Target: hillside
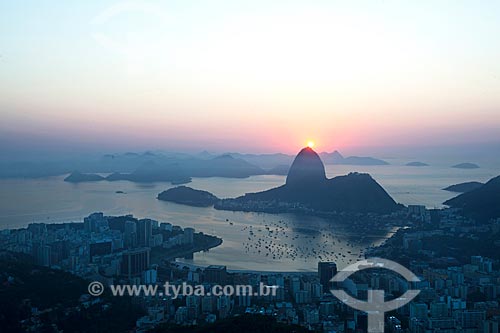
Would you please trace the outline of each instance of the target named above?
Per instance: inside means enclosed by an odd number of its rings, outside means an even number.
[[[444,204],[453,207],[462,209],[463,213],[466,215],[481,221],[487,220],[493,218],[500,218],[500,175],[488,181],[486,184],[474,190],[461,194],[456,197],[444,202]]]
[[[484,185],[483,183],[472,181],[474,182],[466,182],[458,184],[451,185],[443,189],[447,191],[459,193],[463,193],[471,191],[479,188]]]

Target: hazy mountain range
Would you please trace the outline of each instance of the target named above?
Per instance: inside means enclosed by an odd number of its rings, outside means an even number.
[[[51,156],[35,155],[17,156],[14,160],[4,159],[0,160],[0,178],[34,178],[61,175],[74,172],[66,179],[73,182],[107,180],[124,180],[144,182],[159,181],[171,181],[175,183],[182,183],[189,182],[192,177],[219,177],[242,178],[257,175],[287,175],[294,156],[282,153],[268,154],[246,154],[234,152],[222,154],[216,154],[205,151],[193,154],[161,151],[148,151],[140,153],[132,152],[99,155],[85,154],[78,154]],[[324,164],[349,165],[385,165],[390,164],[383,160],[367,156],[351,156],[345,157],[338,151],[324,152],[319,154]],[[105,176],[95,174],[111,174]]]
[[[66,180],[75,182],[100,180],[101,176],[91,174],[103,173],[112,175],[103,178],[109,180],[154,181],[185,181],[192,177],[209,177],[213,176],[239,178],[263,174],[286,175],[293,160],[294,156],[281,153],[271,154],[247,154],[237,153],[215,154],[205,151],[195,154],[168,152],[155,152],[147,151],[140,153],[130,152],[115,154],[73,156],[64,158],[36,156],[36,158],[24,157],[18,157],[13,161],[4,160],[0,161],[0,178],[34,178],[74,173]],[[326,164],[375,165],[389,164],[384,161],[370,157],[360,157],[354,156],[344,157],[337,151],[330,153],[325,152],[321,154]]]

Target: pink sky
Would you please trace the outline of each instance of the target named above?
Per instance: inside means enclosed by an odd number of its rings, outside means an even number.
[[[0,5],[0,117],[0,132],[15,141],[24,138],[38,138],[39,142],[69,142],[121,149],[126,148],[266,152],[295,152],[310,140],[315,140],[317,151],[353,150],[363,147],[434,145],[500,141],[500,45],[495,38],[500,34],[500,8],[495,4],[481,6],[455,1],[356,5],[349,2],[282,2],[257,1],[243,5],[221,0],[211,4],[176,0],[154,8],[137,6],[131,8],[104,2],[66,3],[56,6],[35,2],[29,8],[7,3]]]

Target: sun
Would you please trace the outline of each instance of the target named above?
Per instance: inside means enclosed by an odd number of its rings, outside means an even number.
[[[314,141],[309,141],[308,140],[307,145],[309,148],[313,148],[315,145]]]

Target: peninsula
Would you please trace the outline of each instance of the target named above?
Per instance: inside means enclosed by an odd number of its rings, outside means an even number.
[[[307,147],[301,150],[293,162],[287,176],[286,183],[282,186],[258,193],[249,193],[235,199],[223,199],[217,202],[214,207],[223,210],[270,212],[305,212],[313,214],[325,212],[376,213],[386,214],[397,211],[400,207],[376,181],[368,174],[354,173],[329,179],[326,177],[324,165],[318,154],[311,148]]]

